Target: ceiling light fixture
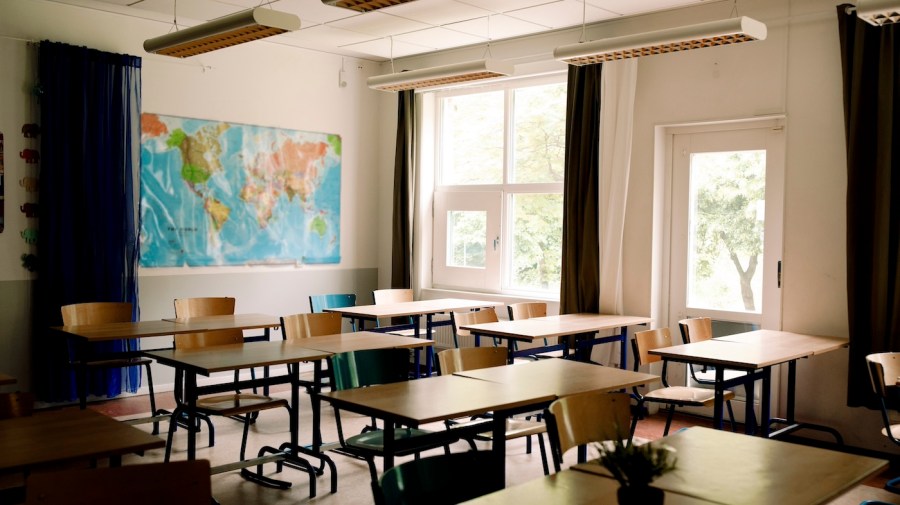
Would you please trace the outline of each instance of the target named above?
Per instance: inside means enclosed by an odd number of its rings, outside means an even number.
[[[650,32],[598,40],[558,47],[554,51],[554,58],[572,65],[584,65],[616,60],[660,54],[765,39],[767,35],[767,28],[765,24],[748,17],[738,17],[728,19]]]
[[[900,2],[897,0],[858,0],[856,8],[858,18],[863,20],[872,25],[879,26],[900,23]]]
[[[143,47],[147,52],[183,58],[240,44],[300,29],[300,19],[296,15],[265,8],[258,7],[209,21],[205,23],[146,40]]]
[[[385,91],[399,91],[452,84],[478,80],[494,78],[511,75],[514,70],[512,65],[502,61],[490,59],[472,61],[377,76],[367,78],[367,84],[369,88]]]
[[[361,12],[367,12],[376,10],[413,1],[414,0],[322,0],[323,3],[327,5],[349,9]]]

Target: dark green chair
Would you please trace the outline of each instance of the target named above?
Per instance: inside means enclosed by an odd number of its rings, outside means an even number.
[[[404,463],[387,470],[378,483],[373,483],[374,502],[379,505],[410,505],[414,504],[447,505],[463,502],[504,488],[502,476],[497,472],[491,451],[471,451],[467,452],[438,455]],[[478,477],[461,480],[461,475],[473,475]]]
[[[375,349],[336,354],[328,358],[332,377],[332,391],[338,391],[404,381],[408,380],[410,362],[408,349]],[[369,467],[373,483],[377,483],[377,472],[373,458],[384,456],[384,431],[373,425],[365,428],[361,434],[345,438],[342,426],[339,408],[335,407],[335,418],[341,452],[366,460]],[[422,451],[442,447],[449,453],[448,445],[456,440],[418,444],[412,444],[408,447],[394,453],[395,456],[417,455]],[[408,427],[394,427],[394,440],[408,440],[432,432]]]

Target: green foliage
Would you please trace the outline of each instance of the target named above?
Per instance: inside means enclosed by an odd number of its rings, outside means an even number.
[[[599,444],[596,445],[601,454],[599,462],[605,467],[622,486],[647,486],[656,478],[676,468],[677,459],[674,455],[674,451],[667,446],[648,443],[639,445],[628,443],[620,439],[615,439],[611,449]]]

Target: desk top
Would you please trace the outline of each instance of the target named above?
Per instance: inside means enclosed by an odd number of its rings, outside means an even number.
[[[367,319],[374,319],[433,314],[481,308],[493,307],[503,305],[501,302],[450,298],[373,305],[355,306],[323,309],[327,312],[336,312],[341,313],[343,317],[347,317]]]
[[[0,420],[0,473],[34,468],[44,464],[75,461],[119,455],[162,447],[166,444],[164,439],[149,434],[131,426],[91,410],[72,409],[37,413],[32,416]]]
[[[884,460],[700,427],[692,427],[652,443],[664,443],[676,449],[677,453],[676,469],[655,480],[653,486],[672,492],[720,503],[735,505],[754,505],[764,503],[776,503],[784,505],[803,505],[823,503],[837,496],[889,464]],[[572,466],[576,470],[608,475],[603,467],[593,462]]]
[[[480,414],[491,411],[514,409],[552,401],[555,397],[551,394],[516,385],[502,384],[487,384],[483,381],[452,375],[446,375],[388,384],[323,393],[321,398],[340,407],[366,415],[373,415],[379,418],[391,418],[402,423],[415,425]]]
[[[6,374],[0,373],[0,385],[6,385],[15,384],[18,380],[14,377]]]
[[[265,341],[242,344],[234,344],[192,349],[176,349],[152,351],[144,353],[162,364],[204,375],[209,375],[215,372],[317,360],[326,358],[332,353],[304,347],[303,341]]]
[[[308,348],[337,354],[350,351],[393,348],[421,348],[433,346],[434,342],[428,339],[401,336],[377,332],[360,331],[355,332],[324,336],[310,337],[297,342],[298,344]]]
[[[68,336],[73,336],[90,342],[172,335],[182,333],[192,333],[206,331],[226,329],[252,329],[279,326],[280,322],[279,318],[263,314],[234,314],[236,315],[211,316],[182,319],[173,318],[160,320],[83,325],[60,326],[51,328],[59,331]]]
[[[760,330],[716,338],[705,341],[651,350],[650,354],[658,355],[670,360],[726,366],[730,368],[751,370],[770,366],[838,349],[847,345],[849,340],[841,338],[806,335],[770,330]]]
[[[652,322],[652,318],[637,316],[578,313],[534,318],[467,325],[462,325],[460,329],[465,329],[481,335],[501,337],[527,341],[611,329]]]
[[[466,505],[506,505],[511,503],[522,505],[569,504],[576,505],[616,504],[618,484],[614,479],[571,470],[562,470],[561,472],[535,479],[465,502]],[[666,492],[664,501],[665,505],[699,505],[712,503],[697,498]]]
[[[471,378],[503,384],[518,384],[537,391],[545,391],[558,397],[587,392],[597,392],[614,391],[624,388],[656,382],[660,378],[655,375],[625,370],[569,360],[557,359],[545,359],[509,365],[459,372],[454,374]]]

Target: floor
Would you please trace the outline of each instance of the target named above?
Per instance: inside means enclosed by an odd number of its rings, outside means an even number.
[[[373,503],[369,474],[365,462],[331,452],[338,474],[338,493],[329,493],[329,478],[327,474],[318,478],[318,494],[314,499],[309,498],[308,478],[305,473],[287,468],[279,475],[275,475],[274,465],[267,465],[265,471],[271,476],[292,482],[292,488],[285,490],[270,489],[247,481],[234,471],[212,476],[213,495],[220,504],[264,503],[274,505],[303,502],[328,503]],[[216,433],[216,445],[208,448],[205,434],[198,437],[198,457],[209,459],[213,466],[235,460],[240,450],[241,423],[230,419],[216,418],[214,422]],[[507,443],[507,485],[513,485],[543,476],[539,452],[536,445],[532,454],[526,454],[524,438]],[[287,413],[283,410],[264,411],[251,429],[248,454],[265,445],[276,446],[287,439]],[[900,504],[900,495],[894,495],[881,489],[887,479],[900,473],[897,469],[890,470],[876,476],[831,503],[841,505],[856,505],[867,499],[879,499],[886,503]],[[118,418],[138,417],[149,410],[149,401],[145,395],[91,403],[90,408]],[[664,416],[658,414],[639,421],[635,436],[650,441],[661,437],[665,421]],[[671,430],[697,425],[710,426],[709,419],[677,414]],[[162,461],[164,451],[160,449],[146,453],[143,457],[127,455],[123,460],[123,465]],[[301,405],[301,443],[309,443],[310,415],[308,398],[303,394],[305,404]],[[326,407],[323,411],[323,435],[326,441],[336,439],[333,411]],[[346,430],[355,433],[368,420],[345,412],[341,415]],[[178,430],[173,447],[173,459],[184,459],[186,447],[186,434],[184,430]],[[158,408],[171,408],[175,405],[170,393],[157,394]],[[271,395],[288,398],[288,392],[275,390]],[[137,425],[141,429],[150,432],[151,425]],[[459,442],[458,450],[465,450],[467,445]],[[574,460],[574,453],[568,458]]]

